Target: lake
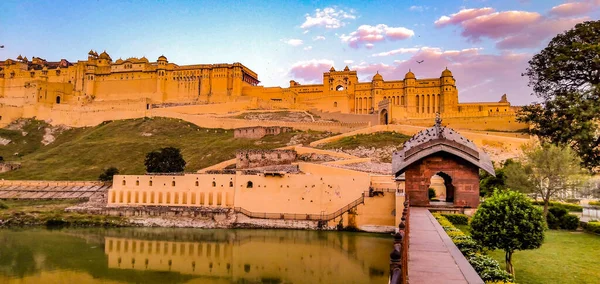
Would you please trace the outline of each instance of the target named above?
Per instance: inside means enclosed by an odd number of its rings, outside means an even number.
[[[160,228],[137,228],[49,229],[24,229],[0,230],[0,283],[233,283],[388,283],[389,255],[392,248],[393,238],[389,235],[347,232],[280,230],[225,229],[221,230]]]

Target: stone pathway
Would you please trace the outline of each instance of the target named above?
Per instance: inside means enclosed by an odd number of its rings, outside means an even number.
[[[426,208],[410,207],[410,233],[409,244],[408,279],[410,284],[433,283],[437,284],[472,283],[484,283],[467,261],[462,254],[443,230],[443,229]]]

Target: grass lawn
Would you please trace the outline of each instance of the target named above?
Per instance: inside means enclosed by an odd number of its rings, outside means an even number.
[[[293,131],[274,136],[267,136],[260,140],[242,139],[234,139],[232,130],[200,128],[193,124],[181,120],[166,118],[156,118],[148,119],[143,118],[105,122],[95,127],[77,128],[70,129],[59,134],[54,142],[46,146],[41,144],[45,123],[34,121],[24,127],[25,135],[20,131],[1,130],[0,137],[10,138],[13,142],[5,146],[0,146],[0,156],[4,156],[6,160],[20,162],[23,167],[17,170],[0,174],[0,179],[51,180],[96,180],[105,168],[113,166],[118,168],[121,174],[145,174],[144,159],[148,152],[169,146],[180,148],[183,156],[187,163],[185,170],[191,172],[235,157],[235,152],[239,149],[271,149],[285,146],[295,136],[302,133],[306,143],[323,138],[329,135],[322,132],[305,132]],[[20,155],[13,155],[16,151]]]
[[[545,235],[545,241],[541,248],[534,250],[518,251],[513,254],[513,264],[515,268],[516,282],[525,284],[536,283],[600,283],[600,236],[579,232],[548,230]],[[500,263],[504,269],[504,251],[494,251],[489,254]]]
[[[377,132],[379,133],[365,134],[360,134],[353,136],[345,137],[333,142],[324,144],[319,146],[319,148],[326,149],[355,149],[361,146],[369,148],[373,147],[380,148],[389,146],[393,146],[400,147],[406,141],[412,137],[406,135],[395,132]]]

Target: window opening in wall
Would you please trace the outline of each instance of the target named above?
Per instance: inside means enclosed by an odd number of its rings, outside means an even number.
[[[212,183],[212,187],[216,187],[216,183],[214,180]]]
[[[208,195],[208,205],[213,205],[213,194],[211,191]]]
[[[337,107],[338,106],[337,102],[334,102],[334,107]]]
[[[121,190],[121,192],[119,192],[119,203],[124,203],[124,194]]]
[[[155,194],[156,193],[152,192],[150,194],[150,203],[153,204],[155,200]]]
[[[151,179],[149,182],[149,186],[152,186],[152,182],[153,183]]]
[[[145,192],[144,191],[142,199],[142,203],[147,203],[147,193]]]
[[[195,186],[199,186],[199,182],[197,181],[195,181]]]
[[[111,197],[111,203],[115,203],[116,201],[116,194],[113,190]]]
[[[136,181],[136,186],[139,186],[139,181],[140,180]]]
[[[166,203],[169,204],[171,203],[171,197],[170,193],[166,193]]]
[[[190,202],[192,204],[196,204],[196,193],[191,193]]]
[[[161,204],[163,203],[163,195],[160,191],[158,194],[158,203]]]
[[[177,185],[176,184],[175,180],[174,182],[173,180],[171,184],[173,185],[171,186],[173,186]]]
[[[252,181],[248,181],[246,187],[249,188],[253,188],[253,182]]]
[[[202,205],[205,205],[205,193],[200,193],[200,203],[198,204]]]
[[[216,205],[219,206],[222,204],[222,194],[220,191],[217,195],[217,200]]]
[[[135,200],[134,198],[135,202],[135,203],[139,203],[139,192],[135,192]]]
[[[126,181],[124,179],[122,182],[123,187],[125,184],[126,186]]]
[[[131,192],[128,191],[127,194],[127,203],[131,203]]]
[[[176,193],[174,195],[174,204],[179,204],[179,195],[180,194]]]
[[[229,187],[233,187],[234,186],[232,181],[229,182]]]

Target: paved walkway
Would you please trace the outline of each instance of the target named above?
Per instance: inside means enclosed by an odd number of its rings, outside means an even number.
[[[484,283],[467,261],[462,254],[443,230],[443,229],[426,208],[422,208],[410,207],[410,233],[409,244],[408,279],[410,284],[433,283],[437,284],[480,283]]]

